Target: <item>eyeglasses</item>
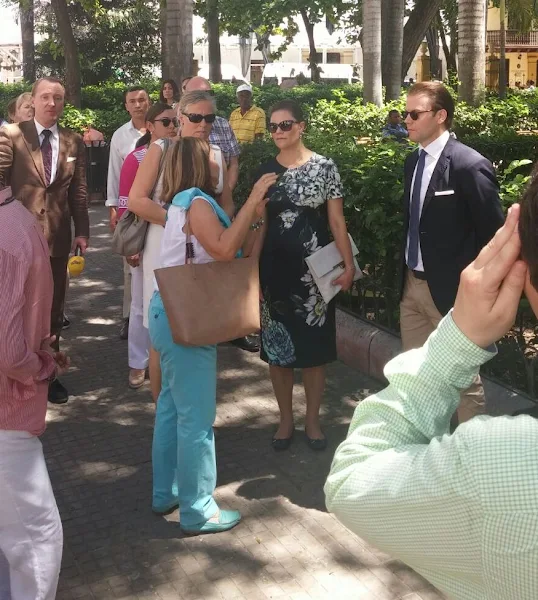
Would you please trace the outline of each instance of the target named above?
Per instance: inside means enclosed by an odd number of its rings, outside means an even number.
[[[426,113],[433,112],[437,112],[437,111],[430,109],[432,110],[427,110],[419,111],[415,110],[411,111],[403,111],[402,114],[402,118],[405,120],[409,115],[413,121],[417,121],[419,118],[421,114]]]
[[[187,117],[191,123],[197,124],[202,122],[204,119],[206,123],[210,124],[214,122],[216,118],[216,114],[213,113],[205,115],[193,113],[182,113]]]
[[[174,118],[169,118],[155,119],[155,122],[160,122],[162,123],[164,127],[169,127],[173,123],[174,127],[178,127],[179,126],[179,122],[177,117],[172,117]]]
[[[298,121],[292,120],[284,120],[283,122],[277,123],[270,122],[268,128],[270,132],[274,134],[280,128],[282,132],[288,132],[292,130],[293,124],[298,123]]]

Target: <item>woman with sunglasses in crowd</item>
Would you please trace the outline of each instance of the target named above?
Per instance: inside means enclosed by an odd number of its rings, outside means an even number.
[[[146,370],[148,366],[150,345],[148,328],[143,324],[143,275],[142,256],[138,254],[126,259],[131,269],[131,300],[128,343],[129,387],[136,389],[144,385]],[[177,135],[178,121],[174,110],[167,104],[159,102],[150,107],[146,115],[146,133],[137,142],[135,150],[126,156],[120,174],[118,220],[127,209],[128,197],[140,165],[150,145],[160,139],[171,139]]]
[[[168,319],[156,282],[150,306],[150,332],[152,343],[159,353],[162,370],[162,388],[157,404],[152,454],[153,474],[152,509],[158,514],[167,514],[179,505],[181,529],[187,534],[214,533],[225,531],[237,525],[240,519],[239,511],[220,510],[213,496],[216,484],[216,465],[213,427],[216,411],[217,356],[216,345],[184,346],[173,341]],[[170,205],[156,267],[168,267],[185,264],[188,239],[185,230],[187,214],[191,233],[190,246],[192,262],[196,264],[233,260],[243,246],[253,247],[252,240],[257,234],[250,227],[258,221],[264,207],[267,190],[276,180],[275,173],[267,173],[255,184],[249,197],[233,222],[214,198],[214,191],[221,178],[221,169],[204,137],[181,137],[168,153],[163,174],[163,200]]]
[[[285,450],[291,445],[294,432],[292,398],[295,368],[302,370],[306,399],[305,440],[312,450],[325,450],[327,441],[320,427],[319,414],[325,383],[325,365],[336,359],[335,302],[325,303],[308,269],[305,259],[330,242],[330,231],[343,258],[345,266],[345,272],[332,283],[347,291],[353,283],[355,269],[343,211],[342,188],[339,173],[333,161],[317,154],[305,147],[302,139],[305,128],[305,120],[300,106],[295,101],[280,101],[270,111],[269,131],[279,152],[276,157],[259,168],[257,178],[266,173],[276,172],[280,177],[277,185],[271,188],[264,221],[261,225],[263,244],[260,259],[260,279],[262,298],[261,358],[270,365],[270,375],[280,411],[280,424],[272,440],[274,451]]]
[[[159,101],[162,103],[167,104],[175,108],[179,100],[180,95],[179,88],[176,82],[172,79],[167,79],[162,82],[159,97]]]
[[[149,305],[153,292],[153,272],[156,267],[160,251],[163,228],[165,224],[166,214],[161,198],[162,190],[162,175],[159,179],[159,172],[164,143],[161,139],[150,146],[137,174],[129,196],[129,209],[143,219],[149,222],[142,262],[144,277],[143,312],[144,325],[148,328],[148,315]],[[216,111],[215,100],[209,92],[196,91],[184,94],[178,105],[178,111],[181,137],[195,137],[208,141]],[[226,164],[219,148],[211,145],[211,158],[219,167],[219,176],[215,192],[217,201],[231,218],[234,213],[234,206],[231,192],[227,183],[227,175]],[[149,365],[151,388],[155,402],[160,390],[160,368],[158,354],[151,348]],[[148,197],[154,189],[153,198]]]

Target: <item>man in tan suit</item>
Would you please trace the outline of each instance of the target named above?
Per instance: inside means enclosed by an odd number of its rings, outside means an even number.
[[[54,284],[54,291],[51,318],[51,334],[56,336],[55,349],[59,350],[59,339],[62,328],[68,257],[78,247],[83,255],[88,245],[89,229],[85,167],[85,149],[82,139],[79,135],[58,126],[57,122],[63,111],[66,91],[60,81],[50,76],[37,81],[32,88],[32,101],[35,111],[34,120],[0,127],[0,187],[10,185],[14,195],[36,218],[43,229],[49,248]],[[49,401],[60,404],[67,402],[69,393],[56,378],[49,386]],[[74,224],[75,236],[72,241],[71,218]]]

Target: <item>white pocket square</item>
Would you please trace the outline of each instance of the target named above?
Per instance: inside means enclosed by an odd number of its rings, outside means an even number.
[[[456,191],[452,190],[444,190],[442,191],[437,191],[435,192],[435,196],[443,196],[454,195]]]
[[[71,156],[67,158],[67,163],[72,162],[77,160],[77,157],[73,157]]]

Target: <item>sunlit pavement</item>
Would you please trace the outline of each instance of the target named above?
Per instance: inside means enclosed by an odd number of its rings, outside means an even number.
[[[290,452],[275,454],[269,444],[277,422],[277,409],[265,365],[257,357],[230,346],[219,347],[218,414],[216,424],[218,475],[217,500],[222,507],[242,510],[243,522],[232,531],[211,536],[184,537],[178,528],[178,511],[162,519],[151,514],[151,445],[154,408],[147,384],[137,392],[127,389],[127,342],[119,340],[123,275],[121,259],[111,253],[106,208],[91,205],[92,237],[84,274],[71,284],[67,310],[72,322],[62,346],[69,351],[73,367],[63,381],[72,395],[66,406],[49,406],[48,429],[42,440],[64,527],[65,545],[58,600],[77,599],[250,599],[282,598],[295,599],[433,600],[443,597],[411,569],[376,550],[346,530],[325,509],[322,489],[336,445],[344,438],[355,404],[378,385],[340,362],[330,365],[323,422],[330,445],[325,453],[310,452],[303,440],[304,395],[299,384],[296,389],[295,406],[297,433]]]

